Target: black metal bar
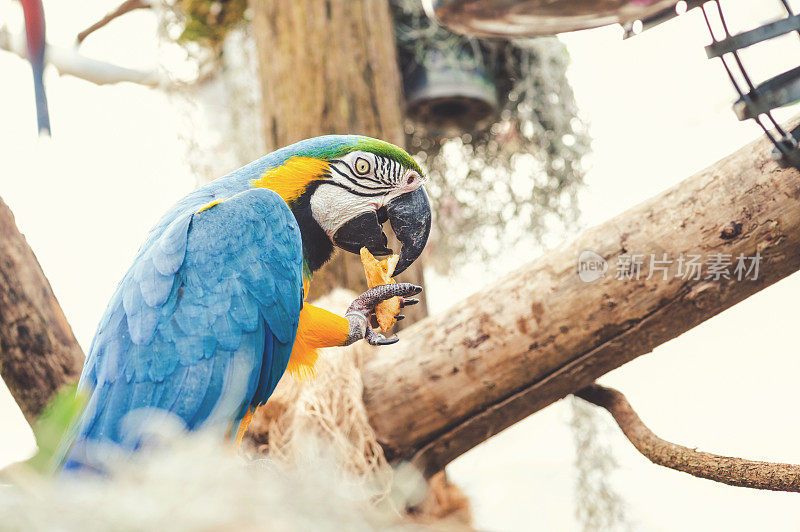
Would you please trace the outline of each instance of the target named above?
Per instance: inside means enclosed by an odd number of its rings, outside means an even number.
[[[746,83],[750,89],[751,93],[755,93],[755,87],[750,78],[737,51],[733,51],[732,54]],[[728,29],[721,7],[720,0],[714,0],[715,5],[716,4],[720,19],[727,37],[729,39],[731,35]],[[783,129],[774,117],[768,111],[764,111],[778,133],[779,132],[782,137],[786,137],[787,133]],[[734,110],[737,108],[734,104]]]
[[[776,108],[785,106],[800,100],[800,66],[767,80],[742,97],[734,103],[734,110],[740,120],[755,118]]]
[[[716,41],[705,47],[708,58],[712,58],[719,57],[725,54],[748,47],[753,45],[800,29],[800,15],[796,15],[767,24],[751,30],[740,33],[719,41]]]
[[[720,57],[721,61],[726,72],[734,88],[741,98],[745,97],[744,96],[744,91],[740,87],[738,82],[732,72],[724,57]],[[705,4],[701,8],[702,13],[707,26],[711,37],[713,42],[718,42],[714,34],[712,26],[708,15],[705,9]]]
[[[740,120],[753,119],[763,131],[765,135],[775,147],[773,154],[787,163],[800,168],[800,150],[798,146],[800,127],[789,133],[784,130],[773,116],[771,110],[800,100],[800,67],[783,73],[755,86],[749,76],[738,53],[741,49],[794,31],[800,35],[800,16],[795,17],[787,0],[780,0],[789,17],[731,36],[721,6],[720,0],[708,0],[715,4],[720,23],[724,32],[724,37],[716,38],[705,3],[701,7],[712,41],[705,49],[709,58],[719,58],[739,98],[734,104],[734,110]],[[749,91],[744,91],[727,60],[731,55]],[[767,120],[774,126],[771,130],[763,121]]]
[[[733,51],[732,54],[746,83],[752,92],[755,87],[746,71],[740,58],[737,51]],[[724,30],[727,40],[731,35],[727,26],[720,2],[719,0],[713,0],[713,3],[716,5],[720,21]]]
[[[788,0],[781,0],[782,3],[787,13],[790,17],[794,15],[793,11],[790,5],[789,4]],[[799,30],[795,33],[800,37],[800,30]]]

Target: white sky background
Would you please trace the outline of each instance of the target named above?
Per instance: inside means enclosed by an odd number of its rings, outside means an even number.
[[[87,349],[105,304],[150,226],[170,205],[194,186],[180,139],[182,119],[162,93],[127,84],[102,88],[48,70],[46,78],[54,139],[38,140],[30,70],[25,61],[0,51],[0,196],[8,203],[40,261],[82,346]],[[697,11],[624,42],[618,29],[607,28],[563,36],[572,57],[570,78],[594,140],[592,166],[581,201],[584,225],[594,225],[665,189],[760,135],[753,123],[738,123],[729,107],[734,94],[720,65],[705,58],[706,31]],[[796,325],[800,276],[794,275],[602,379],[625,392],[644,420],[660,436],[702,450],[766,460],[800,462],[800,422],[793,404],[800,373],[800,334]],[[448,470],[471,498],[478,527],[494,530],[574,529],[573,444],[568,424],[571,409],[564,400],[508,430],[459,459]],[[630,526],[645,530],[704,529],[800,528],[800,512],[796,496],[732,488],[650,465],[604,416],[604,437],[610,442],[621,465],[611,482],[626,502]],[[88,39],[81,52],[130,67],[149,68],[156,62],[155,19],[150,13],[132,13]],[[45,1],[50,42],[69,46],[79,31],[119,3],[115,0],[87,0],[80,4]],[[32,450],[32,436],[4,386],[0,386],[0,464],[23,458]],[[750,51],[743,57],[757,80],[799,64],[800,44],[793,34],[771,47]],[[488,275],[476,264],[458,276],[430,278],[426,287],[434,313],[451,305],[454,292],[465,297]],[[776,0],[745,3],[729,2],[732,27],[748,27],[778,14]],[[19,5],[0,0],[0,22],[18,17]],[[512,250],[521,261],[532,257],[532,250]]]

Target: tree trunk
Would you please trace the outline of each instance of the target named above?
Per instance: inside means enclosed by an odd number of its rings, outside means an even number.
[[[63,385],[78,380],[84,356],[37,260],[23,236],[17,229],[13,215],[4,202],[0,198],[0,374],[29,422],[33,421],[56,390]]]
[[[396,459],[413,459],[430,474],[441,469],[452,459],[534,412],[592,383],[595,379],[645,353],[781,279],[800,269],[800,172],[795,168],[784,169],[770,159],[770,144],[762,140],[749,145],[667,191],[580,235],[574,242],[550,252],[476,294],[444,314],[431,317],[403,331],[400,343],[375,350],[363,368],[364,398],[371,424],[388,455]],[[578,258],[587,249],[599,254],[610,267],[604,278],[586,283],[577,276]],[[622,256],[641,255],[645,260],[640,279],[622,280],[615,277]],[[678,261],[681,256],[699,255],[704,267],[700,279],[678,277]],[[739,281],[734,273],[739,254],[749,258],[759,253],[761,258],[756,281],[752,272]],[[706,278],[718,253],[731,260],[730,279]],[[647,280],[651,254],[673,260],[666,274],[658,272]]]
[[[263,101],[262,110],[267,152],[308,137],[326,134],[361,134],[379,138],[403,146],[404,140],[401,82],[398,67],[393,25],[388,2],[382,0],[253,0],[254,19]],[[314,278],[309,299],[314,299],[340,285],[360,293],[367,288],[360,260],[356,255],[340,252]],[[422,268],[416,263],[403,274],[402,280],[422,284]],[[407,309],[408,323],[425,316],[427,312],[424,303]]]

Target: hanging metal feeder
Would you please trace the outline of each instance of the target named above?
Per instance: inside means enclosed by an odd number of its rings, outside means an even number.
[[[783,18],[737,34],[730,34],[720,0],[680,2],[684,11],[694,8],[700,8],[713,42],[704,48],[709,59],[719,58],[739,98],[733,103],[733,109],[739,120],[754,120],[774,145],[773,156],[785,164],[800,168],[800,150],[797,145],[800,138],[800,125],[789,133],[779,124],[772,114],[772,110],[790,105],[800,100],[800,66],[779,74],[757,85],[753,82],[744,65],[739,53],[743,49],[795,32],[800,36],[800,15],[795,15],[787,0],[778,0],[787,15]],[[637,22],[625,25],[625,37],[630,37],[676,16],[676,9],[670,8]],[[715,25],[720,31],[714,32]]]
[[[427,14],[455,32],[490,38],[536,37],[618,23],[625,24],[644,19],[674,6],[678,0],[422,0]]]
[[[787,0],[779,0],[786,13],[786,17],[744,32],[733,35],[729,32],[719,0],[712,0],[700,6],[713,41],[706,49],[707,57],[720,59],[739,97],[732,107],[739,120],[752,119],[758,124],[775,147],[772,154],[786,164],[800,168],[800,150],[798,150],[798,140],[800,136],[800,125],[790,132],[785,131],[771,114],[773,110],[797,102],[800,98],[800,66],[775,76],[757,85],[753,83],[743,64],[738,52],[742,49],[794,32],[800,33],[800,15],[795,15]],[[723,36],[716,38],[712,25],[712,21],[715,17],[723,31]]]
[[[471,58],[458,57],[464,52],[444,51],[435,49],[427,52],[424,62],[416,63],[404,78],[407,116],[417,123],[434,132],[464,132],[473,131],[486,125],[497,112],[497,99],[496,88],[483,65]]]
[[[787,0],[778,0],[786,13],[786,17],[738,34],[730,34],[719,0],[421,0],[428,14],[454,31],[478,36],[495,37],[529,37],[590,28],[617,23],[623,26],[627,38],[660,24],[690,9],[701,8],[713,42],[706,47],[707,57],[720,59],[739,97],[732,107],[740,120],[752,119],[758,124],[775,147],[774,156],[785,163],[800,168],[800,126],[789,132],[785,131],[772,115],[772,110],[792,104],[800,100],[800,66],[777,75],[759,84],[755,84],[746,70],[739,53],[743,49],[794,32],[800,33],[800,15],[795,15]],[[715,25],[723,30],[719,36],[714,31]]]

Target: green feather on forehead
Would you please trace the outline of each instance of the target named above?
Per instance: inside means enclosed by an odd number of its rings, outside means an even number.
[[[341,157],[353,151],[359,150],[371,153],[394,160],[405,167],[413,170],[422,175],[422,170],[418,164],[405,150],[391,143],[368,137],[359,137],[353,137],[353,141],[345,142],[335,143],[322,147],[315,147],[301,152],[296,155],[324,159],[329,159]]]
[[[405,167],[413,170],[422,175],[422,170],[416,161],[403,149],[393,144],[383,141],[370,138],[365,138],[357,143],[355,148],[391,159],[396,161]]]

